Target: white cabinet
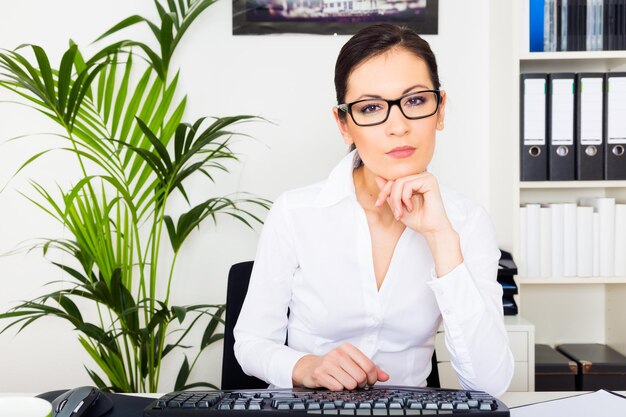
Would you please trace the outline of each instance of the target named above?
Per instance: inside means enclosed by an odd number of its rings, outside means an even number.
[[[509,339],[510,346],[514,357],[515,363],[514,375],[508,391],[534,391],[534,325],[519,316],[505,316],[505,324]],[[460,388],[456,375],[453,369],[449,358],[449,354],[445,344],[443,330],[437,333],[435,345],[441,386],[445,388]]]

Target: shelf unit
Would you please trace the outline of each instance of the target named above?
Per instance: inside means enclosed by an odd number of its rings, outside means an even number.
[[[527,72],[610,72],[626,70],[626,51],[563,52],[529,53],[528,26],[528,0],[518,0],[510,8],[509,30],[516,28],[512,45],[518,45],[512,64],[494,63],[494,69],[513,68],[516,77],[499,95],[510,94],[514,97],[509,103],[510,107],[505,110],[500,106],[492,105],[492,117],[500,117],[509,123],[504,144],[496,144],[493,152],[502,152],[507,148],[505,161],[492,161],[493,171],[506,167],[515,169],[514,180],[507,176],[509,189],[504,179],[492,180],[492,187],[500,195],[505,195],[510,203],[508,224],[504,223],[504,214],[498,218],[513,238],[510,242],[516,261],[520,255],[519,230],[519,206],[528,203],[543,203],[576,202],[583,197],[615,197],[617,202],[626,203],[626,181],[519,182],[519,74]],[[626,355],[626,332],[622,326],[626,318],[626,277],[595,277],[533,278],[517,277],[520,293],[517,299],[521,316],[535,324],[535,338],[537,343],[557,344],[562,343],[606,343]],[[503,203],[495,203],[496,210],[507,213]],[[494,124],[496,132],[505,132],[500,125]]]

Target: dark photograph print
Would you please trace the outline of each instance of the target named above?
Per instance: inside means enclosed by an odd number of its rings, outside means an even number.
[[[383,22],[399,24],[410,27],[421,34],[437,34],[438,26],[438,0],[233,0],[233,35],[274,34],[279,33],[344,34],[351,34],[370,24]]]

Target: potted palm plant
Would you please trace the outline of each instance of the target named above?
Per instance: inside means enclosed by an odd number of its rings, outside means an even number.
[[[15,327],[21,330],[40,318],[51,316],[72,323],[81,344],[96,364],[86,371],[99,388],[117,392],[153,392],[157,390],[164,358],[173,351],[188,347],[191,328],[204,326],[195,357],[185,356],[175,383],[175,390],[214,385],[206,381],[189,382],[189,376],[202,350],[223,337],[219,330],[225,305],[171,305],[170,294],[174,280],[176,261],[187,237],[207,218],[215,221],[218,215],[232,216],[248,226],[260,221],[257,211],[267,209],[269,201],[241,194],[209,198],[174,218],[168,211],[168,203],[173,195],[190,201],[190,191],[185,186],[190,178],[200,176],[211,182],[216,171],[229,171],[225,161],[237,161],[237,156],[231,149],[234,125],[259,118],[241,115],[184,122],[186,99],[175,100],[179,74],[170,70],[171,58],[188,28],[215,0],[169,0],[154,2],[158,15],[157,22],[135,14],[119,22],[97,39],[100,44],[131,26],[142,25],[153,34],[156,46],[132,40],[122,40],[107,44],[90,57],[83,56],[78,46],[71,42],[55,69],[44,48],[34,45],[0,51],[0,86],[11,91],[30,107],[42,113],[63,130],[64,150],[71,155],[82,173],[70,187],[51,190],[32,180],[33,191],[25,194],[32,203],[64,226],[71,237],[45,239],[32,244],[46,256],[54,252],[64,253],[67,261],[51,263],[65,272],[64,285],[38,298],[23,302],[0,315],[7,322],[2,331]],[[18,171],[35,162],[52,149],[44,149],[27,159]],[[173,323],[177,325],[177,332],[171,332]]]

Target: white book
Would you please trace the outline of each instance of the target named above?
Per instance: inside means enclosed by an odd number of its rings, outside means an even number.
[[[600,251],[600,276],[607,277],[615,275],[615,198],[596,198],[593,204],[600,216],[600,243],[599,247]]]
[[[614,276],[615,266],[615,198],[600,197],[598,198],[586,198],[581,200],[581,205],[590,205],[594,207],[594,213],[598,213],[599,217],[599,240],[598,244],[599,256],[599,276],[605,277]]]
[[[564,241],[563,228],[564,204],[560,203],[554,203],[550,205],[552,212],[552,263],[552,277],[564,277]]]
[[[615,276],[626,277],[626,204],[616,204],[615,209]]]
[[[592,276],[596,277],[600,277],[600,217],[599,213],[595,212],[593,214],[593,272]]]
[[[551,240],[552,232],[552,212],[550,207],[541,207],[540,212],[540,256],[541,264],[540,277],[552,277],[552,238]]]
[[[577,238],[576,242],[577,250],[577,276],[582,277],[591,277],[593,273],[593,207],[577,207]]]
[[[577,207],[575,203],[564,203],[563,208],[563,276],[568,277],[573,277],[577,275],[577,242]]]
[[[526,247],[527,263],[526,267],[527,269],[526,277],[537,277],[541,276],[540,239],[540,204],[526,204],[526,215],[527,233],[526,237],[527,243]]]
[[[520,257],[518,267],[518,272],[519,276],[523,277],[527,277],[527,242],[526,209],[525,207],[519,207],[519,232],[520,236],[519,240],[520,244]]]

